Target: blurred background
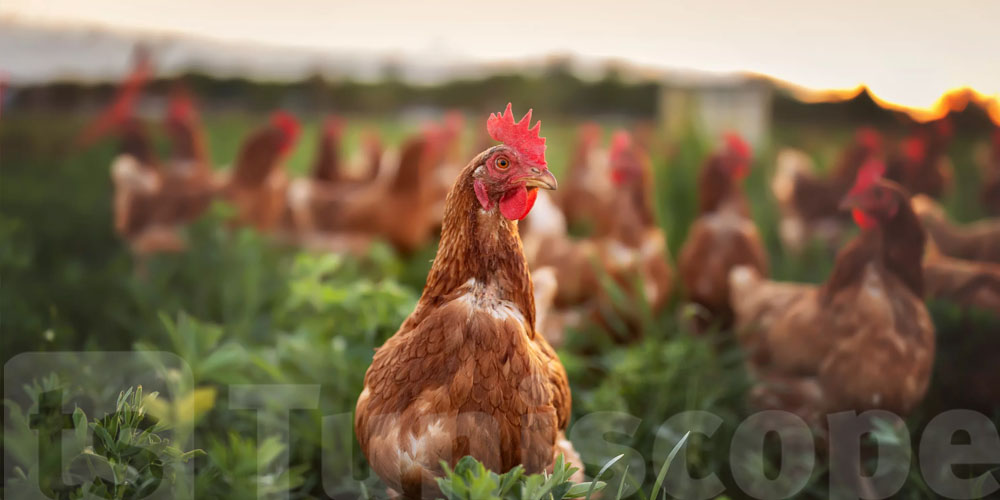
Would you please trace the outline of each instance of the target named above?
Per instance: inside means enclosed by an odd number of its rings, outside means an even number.
[[[664,260],[673,265],[699,212],[698,169],[733,136],[742,137],[752,153],[744,192],[776,279],[821,284],[829,274],[842,239],[790,243],[781,225],[788,213],[775,183],[782,151],[799,150],[815,176],[827,176],[868,130],[878,134],[881,159],[904,158],[916,148],[949,162],[947,176],[927,190],[955,225],[985,219],[998,204],[1000,140],[999,2],[967,0],[932,6],[903,2],[620,2],[602,3],[516,1],[471,5],[464,2],[88,1],[6,0],[0,7],[0,320],[4,361],[27,351],[164,351],[178,354],[192,369],[192,380],[163,405],[147,404],[159,421],[168,421],[169,406],[184,404],[195,454],[176,461],[198,472],[191,487],[199,498],[364,496],[382,494],[347,426],[326,428],[322,417],[352,411],[371,355],[413,309],[435,252],[441,196],[459,168],[490,144],[484,121],[511,102],[517,116],[531,108],[547,139],[549,167],[564,186],[578,164],[606,174],[614,137],[623,132],[649,162],[652,222],[665,236]],[[722,417],[725,437],[752,411],[745,399],[752,382],[729,324],[717,324],[707,334],[675,277],[669,301],[643,311],[641,322],[568,320],[557,341],[572,384],[575,415],[620,410],[643,419],[635,433],[592,444],[576,442],[592,475],[612,456],[625,452],[637,484],[652,484],[659,464],[652,462],[651,438],[667,417],[688,409],[708,410]],[[908,420],[912,432],[944,408],[975,407],[998,419],[996,392],[970,394],[998,351],[996,310],[933,298],[928,302],[937,328],[938,353],[930,391]],[[38,459],[28,420],[46,387],[72,387],[67,412],[127,390],[103,379],[69,380],[54,376],[17,382],[5,405],[4,472],[9,489],[41,480],[43,490],[68,495],[79,490],[57,484]],[[289,435],[257,433],[258,416],[229,408],[230,384],[321,384],[319,408],[293,413]],[[372,209],[370,222],[326,221],[324,213],[350,209],[356,189],[390,197],[411,167],[430,194],[411,205],[428,216],[400,231]],[[688,465],[697,475],[715,471],[732,487],[727,440],[699,437],[687,443]],[[571,214],[559,198],[571,242],[599,237],[601,221]],[[901,490],[914,499],[931,493],[914,467]],[[817,469],[802,495],[827,497],[825,472]],[[610,302],[645,301],[612,289]],[[606,176],[597,179],[602,193],[616,185]]]

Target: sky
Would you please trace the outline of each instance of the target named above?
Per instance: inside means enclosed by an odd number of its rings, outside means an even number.
[[[503,2],[476,2],[452,0],[294,0],[5,0],[0,3],[0,16],[24,23],[71,26],[96,26],[142,32],[153,31],[283,47],[393,55],[431,61],[467,61],[477,63],[510,62],[562,53],[588,59],[614,59],[648,67],[760,73],[813,89],[851,89],[863,84],[886,102],[927,109],[947,90],[965,86],[1000,99],[1000,0],[952,0],[945,2],[882,0],[844,0],[833,2],[778,0],[653,1],[617,0],[611,2],[507,0]]]

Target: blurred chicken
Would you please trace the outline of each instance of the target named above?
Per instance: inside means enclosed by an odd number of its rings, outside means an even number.
[[[606,154],[596,150],[601,137],[601,129],[596,123],[586,123],[580,127],[577,136],[577,142],[571,155],[563,188],[559,192],[557,198],[559,205],[566,217],[569,226],[575,228],[585,227],[599,233],[610,225],[606,221],[608,216],[607,207],[611,194],[607,180],[609,176]]]
[[[964,225],[957,225],[949,221],[942,207],[932,199],[923,195],[915,195],[912,201],[913,208],[927,231],[929,237],[939,251],[945,256],[972,261],[979,261],[1000,264],[1000,219],[987,219]]]
[[[432,217],[434,221],[434,233],[439,232],[443,220],[444,210],[447,195],[453,185],[453,181],[462,168],[461,157],[462,153],[461,142],[461,136],[464,126],[464,116],[459,112],[453,111],[446,114],[442,124],[430,123],[425,126],[424,135],[427,140],[426,151],[429,173],[431,181],[424,181],[432,207]]]
[[[942,255],[932,241],[928,241],[923,264],[924,279],[927,298],[945,301],[959,305],[993,313],[1000,318],[1000,264],[959,259]]]
[[[360,162],[353,175],[345,169],[342,151],[342,139],[345,121],[337,117],[328,117],[322,126],[314,160],[309,175],[303,178],[298,178],[291,181],[287,195],[288,207],[287,216],[284,224],[291,227],[300,241],[314,240],[318,237],[317,232],[333,225],[327,220],[337,215],[326,212],[316,207],[323,204],[322,200],[342,196],[344,192],[363,188],[376,182],[380,172],[382,158],[381,143],[376,133],[368,131],[363,135]]]
[[[299,124],[291,114],[280,111],[274,113],[267,124],[251,134],[243,144],[229,173],[222,178],[222,195],[237,208],[237,221],[242,224],[250,225],[262,231],[270,231],[278,228],[286,209],[286,192],[289,184],[284,162],[298,140]]]
[[[737,326],[753,372],[761,380],[751,395],[757,405],[794,411],[815,424],[828,412],[853,410],[884,409],[905,416],[921,401],[927,388],[934,359],[935,342],[933,324],[923,302],[924,287],[921,269],[925,239],[923,230],[908,201],[910,197],[900,185],[880,179],[884,167],[871,162],[860,170],[857,182],[842,203],[851,210],[863,232],[840,251],[829,280],[820,286],[768,282],[750,267],[739,266],[730,273],[731,295]]]
[[[342,148],[342,139],[344,124],[342,119],[335,117],[328,117],[324,122],[321,129],[315,157],[308,179],[312,181],[334,185],[348,178],[344,171]]]
[[[839,244],[849,219],[838,207],[839,202],[851,186],[860,166],[881,154],[882,138],[876,130],[867,127],[857,130],[853,141],[843,153],[832,171],[825,177],[817,174],[811,158],[806,154],[797,150],[785,149],[778,153],[776,171],[771,190],[778,201],[781,214],[779,234],[784,247],[793,253],[800,253],[810,240],[817,239],[834,248]]]
[[[625,302],[606,300],[602,301],[602,316],[613,324],[615,315],[628,329],[629,338],[639,331],[645,310],[655,317],[667,304],[673,287],[673,271],[664,233],[655,220],[652,199],[652,174],[650,161],[644,150],[634,144],[630,134],[619,130],[613,137],[610,155],[611,176],[614,188],[608,219],[608,234],[600,238],[604,270],[625,295]]]
[[[434,217],[434,183],[431,175],[433,158],[431,152],[433,138],[424,132],[407,140],[402,147],[398,165],[394,172],[365,185],[340,185],[322,189],[313,182],[305,192],[293,192],[291,204],[299,232],[307,236],[320,238],[319,245],[335,248],[342,242],[349,243],[348,251],[364,250],[369,242],[377,238],[384,238],[401,252],[412,252],[420,248],[431,239],[436,221]]]
[[[543,192],[538,194],[534,208],[524,220],[521,229],[524,251],[528,262],[532,269],[549,268],[555,276],[555,280],[558,284],[553,301],[555,308],[565,311],[588,302],[595,297],[600,287],[600,277],[603,267],[600,243],[594,239],[574,239],[569,236],[565,217],[548,193]]]
[[[138,100],[144,73],[148,73],[148,63],[141,60],[139,68],[126,80],[114,103],[81,135],[84,145],[108,133],[116,133],[120,142],[120,153],[112,164],[111,175],[114,186],[114,224],[117,233],[128,241],[134,253],[141,255],[182,250],[187,246],[178,231],[183,224],[193,221],[205,211],[215,194],[210,163],[194,104],[190,97],[178,87],[170,96],[165,124],[172,152],[171,156],[165,163],[157,159],[147,125],[134,115],[134,107]]]
[[[708,159],[702,168],[698,179],[699,213],[690,230],[681,251],[678,262],[680,277],[689,299],[705,308],[709,316],[701,318],[700,325],[704,328],[710,320],[727,324],[731,319],[729,273],[735,266],[751,266],[761,276],[768,275],[768,258],[755,224],[751,218],[748,205],[740,183],[749,171],[751,155],[750,147],[736,134],[726,136],[724,147]]]
[[[555,270],[549,266],[531,270],[531,276],[534,286],[534,297],[536,312],[536,329],[554,348],[558,348],[564,343],[566,326],[565,314],[555,308],[554,302],[558,287],[558,283]]]
[[[534,209],[525,220],[523,232],[525,254],[531,267],[550,269],[558,285],[553,301],[561,327],[579,324],[586,316],[598,321],[620,340],[628,340],[639,332],[644,313],[658,314],[666,305],[673,285],[673,274],[664,234],[656,223],[651,206],[650,165],[642,150],[633,144],[628,132],[620,131],[614,137],[611,158],[611,184],[615,189],[615,196],[611,203],[607,234],[575,240],[568,235],[565,216],[544,192],[539,195]],[[613,300],[613,294],[608,293],[607,286],[616,286],[624,295],[624,300]]]
[[[188,92],[181,87],[177,87],[171,94],[168,103],[168,112],[165,126],[170,142],[171,155],[164,164],[163,173],[163,183],[160,202],[170,207],[166,217],[177,223],[189,223],[201,216],[208,208],[217,192],[211,160],[205,136],[195,104]]]
[[[119,155],[112,161],[111,176],[114,188],[113,208],[115,229],[118,235],[128,241],[131,249],[136,255],[146,255],[154,253],[179,251],[185,248],[184,240],[177,234],[175,226],[167,215],[171,210],[162,202],[163,178],[160,166],[154,156],[151,141],[145,126],[139,119],[128,119],[119,125],[121,142]]]
[[[901,142],[898,148],[889,158],[885,177],[898,183],[914,195],[923,194],[939,199],[951,186],[953,177],[953,169],[946,153],[953,133],[950,121],[943,119],[922,125],[913,133]]]

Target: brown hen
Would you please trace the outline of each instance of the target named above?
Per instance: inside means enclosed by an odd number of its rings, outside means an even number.
[[[913,208],[927,231],[929,238],[942,255],[959,259],[1000,264],[1000,219],[985,219],[961,226],[950,221],[941,206],[931,198],[923,195],[915,195],[912,201]]]
[[[754,270],[742,266],[731,273],[731,296],[742,343],[748,351],[751,369],[761,381],[753,393],[758,405],[794,411],[813,423],[825,413],[844,410],[885,409],[905,416],[922,400],[928,385],[935,351],[934,327],[923,302],[924,287],[921,266],[925,236],[908,202],[908,194],[899,185],[879,179],[877,175],[861,175],[844,204],[854,208],[855,218],[863,228],[862,234],[845,246],[837,256],[835,267],[827,282],[821,286],[773,283],[762,279]]]
[[[850,220],[838,207],[839,202],[851,186],[858,171],[864,163],[876,158],[881,154],[882,142],[881,136],[876,130],[866,127],[858,130],[853,141],[844,151],[829,175],[823,177],[815,172],[812,159],[801,151],[786,149],[779,152],[777,159],[777,167],[771,190],[779,204],[781,215],[779,232],[784,248],[794,253],[801,252],[810,239],[818,239],[833,248],[839,246],[844,231]]]
[[[749,169],[750,153],[749,146],[736,135],[727,136],[725,148],[708,159],[701,171],[698,182],[699,202],[699,214],[689,232],[678,259],[679,274],[689,300],[705,308],[709,316],[701,320],[701,327],[707,326],[709,321],[729,322],[731,316],[729,282],[729,273],[734,267],[742,265],[753,267],[758,274],[766,276],[768,272],[768,259],[755,224],[750,217],[749,209],[740,184]]]
[[[298,139],[299,126],[293,115],[280,111],[273,114],[268,124],[258,129],[243,143],[230,172],[222,181],[222,195],[237,208],[237,222],[265,231],[277,229],[286,213],[286,193],[289,182],[283,163]]]
[[[462,171],[449,194],[440,246],[417,307],[392,338],[376,351],[357,404],[355,432],[371,467],[388,486],[410,498],[439,495],[434,479],[441,474],[440,460],[453,465],[463,456],[471,455],[495,472],[504,472],[521,463],[530,474],[551,468],[570,414],[570,394],[566,373],[551,346],[536,332],[533,287],[516,225],[530,211],[538,188],[555,189],[556,181],[544,164],[544,140],[537,136],[538,127],[528,129],[530,114],[515,124],[509,106],[502,116],[491,115],[488,126],[491,136],[502,143],[477,155]]]

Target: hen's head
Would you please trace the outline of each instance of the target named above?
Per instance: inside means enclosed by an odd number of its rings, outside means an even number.
[[[493,139],[502,143],[487,150],[479,155],[473,173],[473,185],[477,199],[484,210],[490,210],[498,203],[501,215],[510,220],[519,220],[524,218],[532,208],[539,188],[556,189],[557,181],[551,172],[547,169],[545,157],[545,139],[539,136],[540,121],[530,128],[531,110],[518,122],[514,121],[509,103],[503,114],[491,114],[487,122],[487,130]]]
[[[171,123],[189,125],[197,119],[197,113],[194,102],[189,93],[182,89],[175,89],[170,95],[168,103],[167,116],[167,120]]]
[[[855,222],[863,229],[871,229],[891,220],[897,213],[901,205],[908,202],[906,195],[887,181],[882,179],[885,172],[885,166],[881,161],[873,159],[865,163],[858,172],[855,183],[841,203],[841,209],[851,210]]]
[[[643,169],[639,159],[634,153],[632,136],[627,131],[619,130],[612,137],[610,153],[610,163],[612,179],[615,185],[620,186],[630,181],[637,179],[641,179],[643,173]]]
[[[752,156],[752,151],[748,143],[737,133],[731,132],[724,135],[724,143],[721,155],[723,165],[728,173],[736,179],[741,180],[749,173],[750,163]]]
[[[279,148],[282,153],[287,153],[293,147],[297,140],[300,130],[300,126],[297,120],[290,113],[283,111],[278,111],[272,114],[270,121],[272,127],[278,131],[281,137]]]

